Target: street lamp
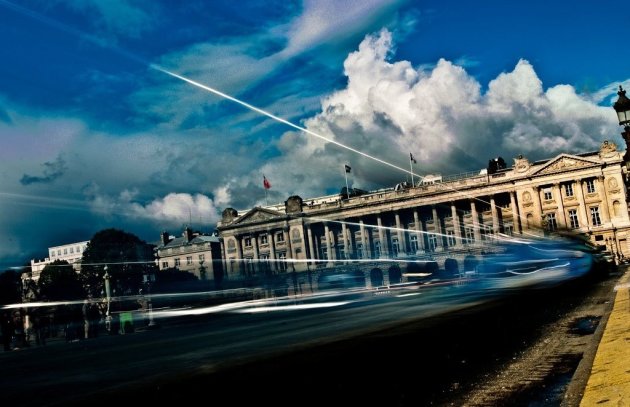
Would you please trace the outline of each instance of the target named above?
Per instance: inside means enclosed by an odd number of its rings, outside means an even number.
[[[625,161],[630,161],[630,148],[627,147],[630,145],[630,100],[626,96],[626,92],[620,84],[618,93],[619,97],[613,106],[617,114],[620,126],[624,126],[624,132],[620,134],[622,135],[626,143],[626,152],[624,156]]]
[[[110,281],[110,276],[108,273],[108,268],[105,264],[104,269],[105,273],[103,277],[104,279],[107,307],[105,321],[106,330],[109,332],[111,331],[111,325],[112,319],[110,311],[111,294]]]

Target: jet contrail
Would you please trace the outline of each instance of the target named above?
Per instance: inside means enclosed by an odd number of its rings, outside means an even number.
[[[281,123],[326,141],[370,159],[407,173],[411,173],[410,171],[402,168],[378,158],[319,134],[300,126],[257,107],[232,96],[203,84],[167,70],[155,64],[150,64],[151,68],[186,82],[197,87],[210,92],[241,105],[251,110],[266,116]]]

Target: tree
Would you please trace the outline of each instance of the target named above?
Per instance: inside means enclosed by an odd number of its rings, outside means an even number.
[[[83,254],[82,261],[81,278],[86,289],[91,296],[100,297],[104,291],[104,283],[105,265],[110,276],[111,288],[119,294],[137,294],[142,285],[143,274],[151,271],[155,268],[153,250],[153,246],[146,243],[133,234],[112,228],[97,232],[90,240]]]
[[[8,304],[17,303],[21,302],[21,287],[20,274],[13,270],[7,270],[3,272],[0,272],[0,304]]]
[[[38,282],[40,294],[43,299],[53,301],[78,300],[85,297],[85,293],[78,274],[67,261],[57,260],[45,266],[41,273]]]

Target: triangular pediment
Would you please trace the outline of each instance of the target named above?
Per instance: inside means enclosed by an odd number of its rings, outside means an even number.
[[[581,157],[568,154],[560,154],[560,155],[551,160],[540,168],[532,173],[531,175],[541,175],[571,171],[578,169],[602,165],[599,161],[588,158]]]
[[[239,224],[257,222],[276,219],[285,216],[285,214],[277,211],[272,210],[259,207],[254,207],[242,216],[235,220],[234,224]]]

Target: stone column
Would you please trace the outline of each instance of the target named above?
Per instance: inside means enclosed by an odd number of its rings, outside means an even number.
[[[492,223],[493,234],[497,235],[500,231],[500,227],[498,213],[494,196],[490,196],[490,200],[492,217]]]
[[[359,220],[360,228],[361,240],[363,248],[363,252],[362,257],[365,258],[370,258],[369,245],[366,228],[365,227],[363,220]]]
[[[400,219],[400,215],[398,211],[396,211],[395,216],[395,220],[398,233],[399,249],[399,255],[402,254],[406,255],[408,252],[406,240],[405,236],[405,232],[403,229]]]
[[[456,202],[451,202],[451,212],[453,224],[453,227],[456,240],[456,246],[461,246],[462,244],[461,226],[460,225],[459,217],[455,203]]]
[[[223,239],[220,243],[221,250],[223,254],[222,258],[222,262],[223,270],[227,271],[226,272],[226,277],[228,273],[227,260],[228,258],[226,249]]]
[[[442,229],[440,219],[438,215],[437,208],[435,205],[432,205],[432,213],[434,224],[434,233],[436,233],[437,241],[437,250],[439,251],[443,251],[444,249],[444,245],[443,238],[444,238]]]
[[[602,208],[603,216],[602,223],[606,223],[611,221],[611,217],[610,213],[609,204],[607,197],[607,194],[605,189],[604,176],[602,175],[597,177],[598,183],[598,191],[600,198],[602,201]]]
[[[542,221],[543,209],[541,195],[541,188],[537,186],[534,189],[536,197],[535,202],[535,217],[534,221],[537,222],[535,221],[541,222],[541,228],[542,226]],[[536,212],[537,209],[537,214]]]
[[[283,233],[284,239],[286,243],[287,247],[287,251],[286,258],[287,265],[286,269],[288,270],[290,269],[295,270],[293,261],[294,257],[292,246],[291,239],[288,226],[285,226]]]
[[[512,219],[513,227],[516,229],[517,233],[522,234],[522,225],[520,215],[520,211],[516,203],[516,194],[513,190],[510,194],[510,204]]]
[[[559,221],[559,228],[567,228],[567,222],[566,215],[563,202],[562,191],[559,183],[554,183],[552,190],[558,201]]]
[[[471,209],[471,214],[473,222],[473,229],[475,242],[478,244],[481,242],[481,238],[479,222],[478,216],[474,199],[470,199]]]
[[[585,200],[582,179],[576,179],[576,183],[577,189],[576,187],[578,197],[577,197],[580,204],[578,208],[582,209],[578,211],[580,219],[580,227],[588,229],[590,228],[590,219],[587,206]]]
[[[237,236],[235,235],[234,237],[236,240],[237,255],[237,259],[236,268],[240,275],[243,271],[243,257],[242,240],[241,236]]]
[[[326,243],[327,253],[327,267],[331,267],[333,264],[331,260],[333,259],[332,254],[332,245],[329,227],[327,223],[325,223],[324,226]]]
[[[311,265],[315,265],[316,264],[315,260],[317,259],[318,255],[316,251],[314,250],[314,246],[312,228],[310,224],[307,226],[308,244],[308,245],[310,253],[309,257],[310,257],[309,261]]]
[[[254,257],[253,259],[253,263],[252,267],[254,268],[255,272],[260,272],[260,268],[259,266],[260,264],[259,259],[260,259],[259,255],[258,238],[257,234],[253,234],[255,235],[252,235],[252,242]]]
[[[382,224],[382,219],[380,215],[381,214],[377,215],[377,224],[381,250],[381,258],[389,258],[389,254],[387,248],[386,234]]]
[[[419,233],[417,233],[418,241],[418,247],[420,251],[425,252],[426,252],[426,248],[424,238],[424,230],[423,225],[419,218],[419,214],[417,209],[414,209],[413,213],[414,219],[415,230]]]

